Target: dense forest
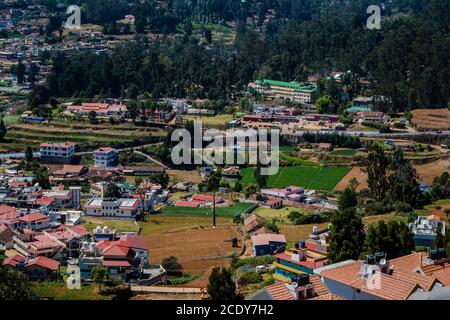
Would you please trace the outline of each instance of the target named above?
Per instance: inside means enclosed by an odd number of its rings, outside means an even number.
[[[393,1],[384,7],[381,30],[370,30],[366,28],[368,0],[342,1],[308,0],[248,0],[244,2],[236,0],[173,0],[164,2],[142,1],[78,0],[82,8],[96,7],[86,16],[92,22],[107,23],[112,19],[119,19],[131,11],[135,16],[136,34],[133,41],[115,49],[112,54],[98,55],[86,52],[75,56],[54,56],[54,69],[47,82],[51,96],[74,96],[81,97],[106,96],[134,98],[143,92],[148,92],[155,98],[164,96],[218,99],[228,99],[255,78],[270,78],[289,81],[304,81],[311,74],[326,74],[334,70],[351,71],[350,83],[362,77],[370,81],[370,94],[389,97],[380,108],[384,111],[401,111],[421,107],[446,107],[449,101],[450,65],[450,9],[446,0],[413,0]],[[236,35],[232,43],[212,38],[207,25],[234,22]],[[192,22],[203,24],[202,32],[192,33]],[[150,40],[144,35],[149,31],[160,35],[157,40]],[[361,88],[356,87],[353,94],[360,94]]]

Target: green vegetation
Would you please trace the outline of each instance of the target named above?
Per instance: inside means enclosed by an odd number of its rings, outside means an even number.
[[[269,177],[268,182],[268,186],[278,188],[292,185],[304,187],[308,189],[327,190],[332,190],[336,185],[350,170],[350,168],[344,167],[330,167],[316,168],[301,166],[294,166],[292,167],[281,167],[277,174]],[[255,183],[254,174],[255,168],[246,168],[241,169],[242,183],[243,185]]]
[[[305,160],[292,156],[289,155],[283,152],[279,152],[279,157],[282,162],[285,163],[290,166],[294,166],[298,165],[312,167],[318,168],[323,167],[323,165],[319,163],[307,160]]]
[[[69,290],[65,282],[55,282],[46,281],[42,282],[37,282],[33,283],[33,290],[34,294],[40,298],[52,299],[57,300],[105,300],[110,299],[106,296],[99,294],[96,286],[92,285],[82,285],[79,290]]]
[[[352,156],[356,154],[357,152],[357,150],[353,149],[341,149],[339,150],[335,150],[331,152],[330,151],[330,155],[335,156]]]
[[[182,216],[191,216],[189,215],[198,216],[212,216],[212,208],[195,208],[185,207],[167,206],[169,207],[164,207],[161,211],[163,214],[173,216],[177,215]],[[216,215],[219,217],[228,217],[232,218],[239,213],[244,211],[253,205],[249,203],[237,203],[227,207],[216,207]]]

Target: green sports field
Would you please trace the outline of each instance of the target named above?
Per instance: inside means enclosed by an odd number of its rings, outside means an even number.
[[[307,189],[326,190],[332,190],[336,185],[351,169],[347,167],[329,167],[317,168],[302,166],[293,166],[291,167],[281,167],[276,175],[270,176],[268,180],[268,186],[278,188],[284,187],[292,185],[304,187]],[[254,172],[255,168],[246,168],[241,169],[242,183],[243,185],[255,183]]]
[[[170,206],[162,209],[162,213],[168,216],[176,216],[174,215],[183,216],[192,216],[190,215],[199,216],[212,216],[212,208],[198,208],[184,207]],[[233,217],[239,213],[240,213],[252,206],[252,203],[237,203],[233,205],[226,207],[216,207],[216,215],[219,217]]]

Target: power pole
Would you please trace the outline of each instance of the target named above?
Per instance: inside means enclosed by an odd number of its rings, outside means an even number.
[[[216,192],[214,187],[213,192],[213,226],[215,229],[216,225],[216,217],[215,202],[215,196]]]

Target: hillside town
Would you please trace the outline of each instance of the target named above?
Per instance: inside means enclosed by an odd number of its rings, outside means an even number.
[[[86,300],[246,300],[250,301],[297,300],[450,300],[450,109],[448,63],[419,62],[427,55],[421,51],[415,67],[398,66],[408,79],[397,79],[386,71],[395,68],[370,57],[382,67],[373,70],[341,47],[320,56],[309,39],[316,27],[303,32],[294,26],[320,19],[325,3],[316,12],[286,13],[281,6],[242,4],[241,18],[225,5],[222,12],[203,12],[207,6],[159,1],[102,1],[97,11],[93,0],[80,1],[83,24],[69,29],[65,1],[7,0],[0,5],[0,282],[17,281],[24,289],[19,294],[0,289],[1,299]],[[432,19],[392,0],[382,11],[395,19]],[[300,53],[296,53],[295,41],[303,43]],[[351,14],[356,10],[351,4],[343,4]],[[443,26],[438,35],[445,37]]]

